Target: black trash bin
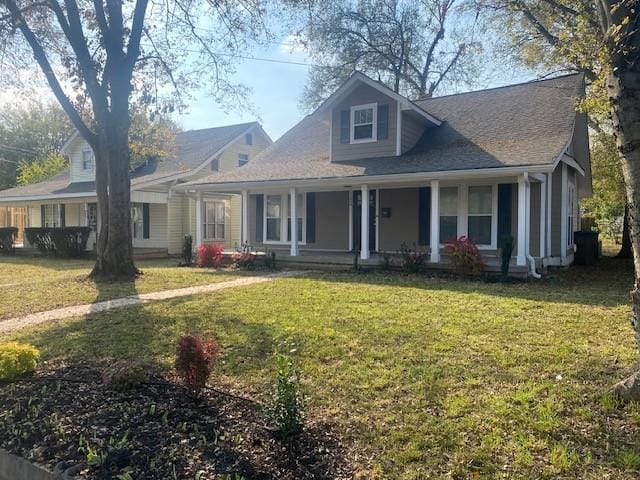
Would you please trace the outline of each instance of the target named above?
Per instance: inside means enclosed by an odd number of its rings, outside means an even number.
[[[574,259],[575,264],[584,265],[594,265],[598,258],[599,248],[598,232],[590,232],[580,231],[574,233],[574,242],[576,246],[575,258]]]

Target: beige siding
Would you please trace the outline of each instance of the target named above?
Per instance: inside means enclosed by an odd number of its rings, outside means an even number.
[[[168,202],[167,209],[168,209],[167,226],[167,245],[168,253],[173,255],[181,253],[184,236],[188,234],[185,228],[185,222],[184,218],[187,213],[187,198],[182,194],[174,192]]]
[[[412,149],[423,134],[425,130],[424,125],[414,118],[407,112],[403,112],[402,116],[401,133],[401,151],[404,153]]]
[[[235,195],[230,198],[226,197],[221,197],[209,196],[202,199],[203,205],[208,201],[223,201],[225,204],[225,236],[224,240],[204,239],[204,243],[220,243],[227,249],[235,249],[240,247],[241,225],[241,200],[239,196]],[[184,235],[188,234],[192,236],[195,247],[196,237],[196,202],[193,198],[186,201],[187,212],[184,217],[186,222],[184,227],[185,231]]]
[[[340,161],[374,157],[395,156],[396,152],[397,113],[397,102],[368,85],[362,85],[357,88],[341,102],[337,104],[332,112],[332,161]],[[374,142],[355,144],[341,144],[340,139],[340,119],[342,110],[350,110],[350,107],[370,103],[389,104],[389,125],[388,138]]]
[[[390,208],[391,217],[385,218],[379,217],[379,237],[380,245],[379,250],[393,252],[399,250],[403,242],[411,248],[415,248],[418,242],[419,228],[419,188],[407,188],[405,189],[384,189],[379,191],[379,213],[384,208]]]
[[[230,201],[230,229],[229,227],[230,235],[230,243],[232,248],[237,248],[241,246],[241,197],[235,194]]]
[[[152,248],[167,249],[167,235],[168,217],[167,204],[159,204],[151,203],[149,206],[149,224],[150,228],[149,235],[150,239],[134,239],[133,244],[134,248]]]
[[[65,226],[81,226],[81,211],[83,214],[84,210],[83,205],[77,204],[65,204]]]
[[[70,176],[71,182],[80,182],[95,181],[95,169],[83,170],[82,160],[83,156],[83,151],[91,149],[84,139],[78,136],[72,143],[69,148],[68,151],[70,170]]]

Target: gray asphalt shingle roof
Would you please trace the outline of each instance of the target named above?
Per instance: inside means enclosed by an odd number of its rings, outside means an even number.
[[[426,111],[444,121],[442,125],[428,129],[412,150],[400,156],[333,162],[329,160],[329,126],[318,112],[306,117],[242,169],[212,175],[186,184],[191,185],[337,178],[370,175],[385,175],[454,170],[463,170],[552,164],[564,150],[572,137],[576,111],[576,103],[583,90],[583,79],[581,75],[568,75],[562,77],[479,91],[422,100],[415,103]]]
[[[200,165],[229,143],[257,124],[256,122],[181,132],[176,135],[175,146],[170,156],[159,160],[152,160],[136,168],[131,174],[132,185],[159,179],[181,173],[187,173]],[[69,170],[67,169],[47,180],[39,183],[0,191],[0,200],[16,197],[51,195],[80,194],[84,193],[91,195],[95,193],[95,182],[70,182]]]

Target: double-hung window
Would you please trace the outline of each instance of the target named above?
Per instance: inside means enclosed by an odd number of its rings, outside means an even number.
[[[225,203],[222,201],[211,201],[204,203],[205,212],[204,219],[204,231],[205,239],[222,240],[225,238]]]
[[[467,236],[473,240],[477,245],[491,245],[492,241],[493,186],[470,186],[468,190],[468,229]]]
[[[238,156],[238,166],[241,167],[245,165],[249,162],[249,155],[240,153]]]
[[[94,156],[93,151],[89,150],[84,150],[82,153],[82,169],[85,171],[93,171],[94,169]]]
[[[137,239],[140,240],[144,238],[144,228],[143,209],[143,205],[139,203],[133,203],[131,207],[131,215],[132,235],[133,239]]]
[[[377,103],[370,104],[351,107],[351,137],[350,139],[351,143],[360,143],[376,141],[377,137]]]
[[[448,242],[446,241],[457,239],[458,235],[458,187],[445,187],[440,189],[440,216],[439,220],[440,236],[441,243]]]
[[[282,195],[266,195],[266,240],[278,242],[281,241],[281,232],[282,222],[281,218],[282,214]]]
[[[42,219],[42,223],[44,227],[56,228],[60,226],[60,205],[56,204],[44,204],[44,218]]]

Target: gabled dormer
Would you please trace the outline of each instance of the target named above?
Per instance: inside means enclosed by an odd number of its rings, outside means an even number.
[[[95,181],[95,160],[93,152],[89,145],[76,131],[63,146],[61,150],[61,154],[69,159],[70,183],[87,182],[91,182]]]
[[[330,123],[330,153],[331,161],[338,162],[370,158],[398,156],[410,150],[428,129],[439,126],[442,122],[407,99],[381,84],[360,73],[356,72],[317,109],[325,112]]]

